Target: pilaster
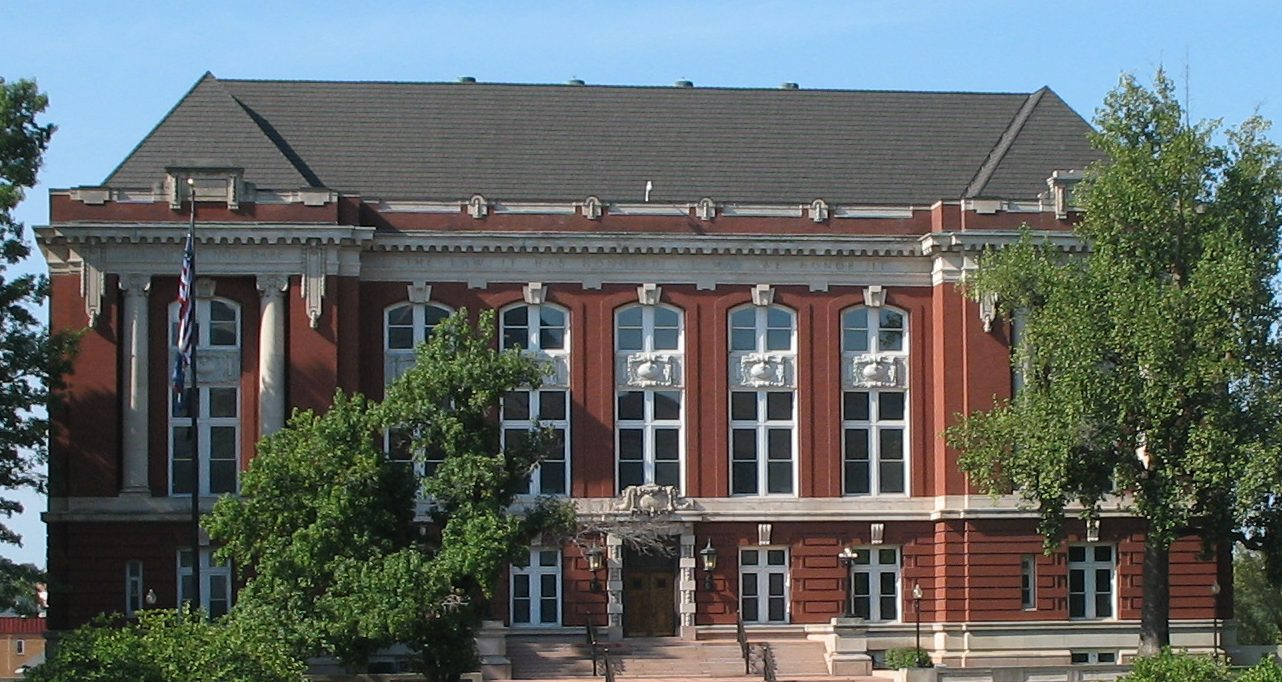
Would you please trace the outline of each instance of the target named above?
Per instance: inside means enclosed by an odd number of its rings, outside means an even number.
[[[121,494],[129,495],[149,495],[148,478],[148,437],[149,431],[148,406],[148,330],[147,299],[150,288],[150,275],[128,274],[119,277],[118,285],[124,294],[124,335],[125,372],[121,399],[124,422],[122,462],[123,466]]]
[[[259,421],[260,435],[267,436],[283,427],[285,418],[285,391],[286,373],[285,350],[285,326],[284,293],[288,287],[288,279],[285,275],[270,274],[257,276],[257,287],[261,296],[259,347]]]

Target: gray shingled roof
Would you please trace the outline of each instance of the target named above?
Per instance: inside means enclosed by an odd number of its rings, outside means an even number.
[[[653,183],[652,201],[692,201],[706,196],[722,202],[803,202],[818,198],[841,204],[921,205],[968,196],[1028,199],[1045,190],[1045,180],[1055,169],[1080,169],[1099,156],[1087,145],[1088,124],[1048,89],[1029,94],[737,89],[445,83],[332,82],[220,80],[207,73],[104,183],[113,187],[149,187],[164,175],[164,167],[211,163],[245,168],[245,178],[263,188],[284,189],[317,186],[384,199],[459,200],[478,193],[499,201],[578,200],[593,194],[607,201],[641,200],[647,180]]]

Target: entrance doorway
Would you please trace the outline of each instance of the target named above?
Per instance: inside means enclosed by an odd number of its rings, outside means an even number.
[[[677,546],[674,538],[665,551],[656,549],[647,554],[630,549],[625,549],[623,569],[624,636],[634,637],[649,636],[672,636],[676,634],[676,610]]]

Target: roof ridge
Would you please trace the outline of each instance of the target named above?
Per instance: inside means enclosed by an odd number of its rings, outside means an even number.
[[[286,160],[311,187],[323,187],[324,184],[310,167],[271,123],[239,98],[224,88],[228,95],[242,110],[276,148]]]
[[[120,162],[108,174],[101,184],[105,186],[110,184],[112,179],[133,157],[143,146],[182,106],[193,94],[201,84],[208,80],[218,81],[217,77],[210,71],[206,70],[166,113],[138,142]]]
[[[1049,89],[1046,85],[1028,96],[973,177],[962,195],[967,198],[979,196],[986,186],[1019,135],[1026,123]]]

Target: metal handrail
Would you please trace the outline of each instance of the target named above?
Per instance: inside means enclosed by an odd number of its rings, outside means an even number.
[[[605,682],[615,682],[614,667],[610,657],[609,647],[602,647],[601,649],[604,665],[604,672]]]
[[[760,653],[761,671],[764,682],[777,682],[777,670],[776,663],[772,649],[768,643],[763,643],[759,645]]]
[[[597,636],[596,630],[592,623],[589,622],[585,624],[586,642],[589,648],[592,662],[592,672],[593,676],[598,676],[598,656],[599,642]]]
[[[745,675],[751,675],[751,648],[748,642],[744,625],[741,614],[736,612],[736,635],[745,667]]]

